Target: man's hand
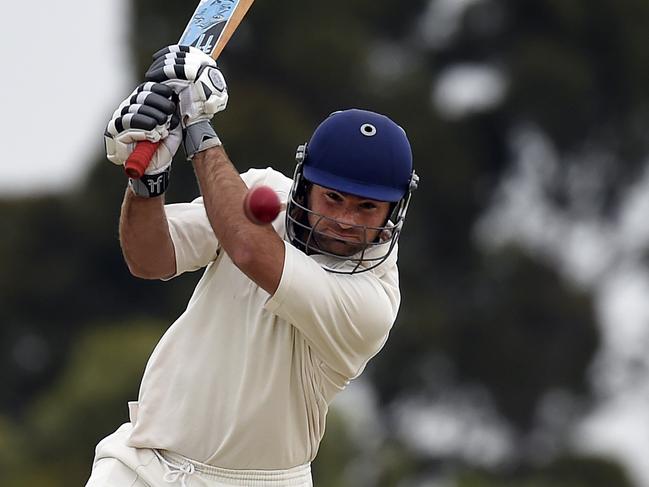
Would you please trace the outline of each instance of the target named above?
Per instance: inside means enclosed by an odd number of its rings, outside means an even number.
[[[182,133],[177,112],[176,95],[170,87],[159,83],[146,82],[137,87],[118,107],[108,124],[105,134],[105,143],[107,158],[116,165],[123,165],[139,141],[147,140],[153,142],[161,142],[141,180],[131,180],[131,186],[138,196],[152,197],[163,194],[167,186],[172,159],[182,141]]]
[[[214,60],[209,56],[196,48],[184,46],[169,46],[154,54],[154,61],[146,74],[146,79],[153,82],[162,83],[172,88],[178,95],[182,125],[185,129],[184,138],[184,148],[189,159],[193,158],[196,153],[221,144],[209,122],[214,114],[225,109],[227,105],[228,97],[227,85],[222,74],[218,69]]]

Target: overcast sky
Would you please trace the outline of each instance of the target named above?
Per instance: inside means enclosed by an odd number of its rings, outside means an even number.
[[[2,109],[0,120],[0,143],[2,158],[0,165],[0,197],[8,195],[28,195],[39,191],[60,190],[79,181],[89,168],[89,164],[103,151],[102,132],[116,103],[125,97],[132,83],[130,61],[127,50],[128,0],[34,0],[30,2],[5,2],[0,20],[0,44],[8,48],[3,51],[3,75],[0,79],[0,97]]]

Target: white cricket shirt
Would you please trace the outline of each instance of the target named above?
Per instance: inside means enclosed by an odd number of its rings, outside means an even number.
[[[199,462],[230,469],[287,469],[313,461],[324,432],[328,404],[383,346],[397,314],[400,299],[396,251],[382,265],[371,271],[353,275],[333,274],[322,269],[320,263],[336,267],[349,265],[321,255],[308,256],[286,242],[285,260],[280,286],[272,297],[241,272],[220,249],[200,198],[191,203],[167,205],[166,211],[177,260],[177,274],[207,267],[192,296],[185,311],[165,333],[150,357],[141,383],[138,402],[129,404],[134,425],[128,445],[169,450]],[[275,189],[285,203],[293,181],[269,168],[264,170],[251,170],[241,176],[247,185],[266,184]],[[284,212],[272,224],[279,235],[285,238]]]

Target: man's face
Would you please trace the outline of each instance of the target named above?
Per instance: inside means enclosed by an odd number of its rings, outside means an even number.
[[[309,225],[314,229],[313,236],[317,248],[336,255],[345,256],[352,256],[365,248],[377,238],[379,232],[378,228],[385,224],[390,208],[391,203],[362,198],[313,184],[310,189],[308,198],[310,210],[318,214],[308,213]]]

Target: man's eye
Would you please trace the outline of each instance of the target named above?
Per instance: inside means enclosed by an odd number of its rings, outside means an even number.
[[[337,201],[341,201],[342,199],[340,195],[336,193],[328,192],[330,193],[326,193],[327,197],[332,200]]]
[[[362,209],[367,210],[373,210],[377,208],[377,207],[374,203],[366,202],[367,203],[363,203],[360,205]]]

